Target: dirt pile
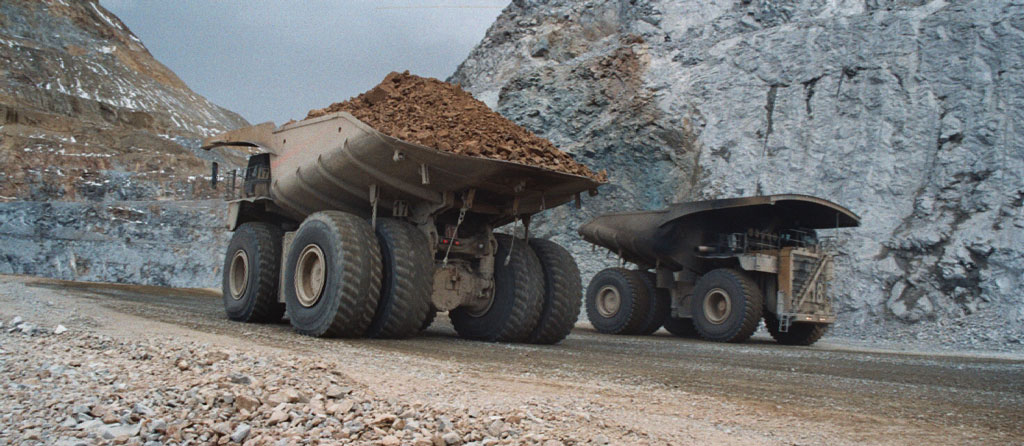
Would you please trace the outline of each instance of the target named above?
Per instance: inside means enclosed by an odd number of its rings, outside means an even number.
[[[437,80],[404,73],[392,72],[376,87],[354,98],[309,112],[306,119],[341,111],[347,112],[384,133],[397,138],[453,153],[509,161],[592,178],[599,181],[606,181],[607,175],[603,172],[596,173],[574,160],[572,156],[559,150],[549,141],[535,135],[495,112],[458,86]]]

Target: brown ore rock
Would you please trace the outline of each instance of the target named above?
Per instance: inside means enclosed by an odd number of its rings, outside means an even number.
[[[549,141],[536,135],[498,114],[458,86],[431,78],[425,78],[406,73],[391,72],[377,87],[346,101],[332,104],[326,108],[311,110],[305,119],[314,118],[340,111],[347,112],[383,133],[406,141],[457,154],[508,161],[591,178],[601,182],[606,181],[607,175],[603,172],[595,173],[586,166],[575,161],[571,155],[560,150]]]

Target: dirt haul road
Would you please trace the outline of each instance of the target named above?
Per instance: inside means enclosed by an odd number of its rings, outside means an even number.
[[[296,335],[287,323],[264,325],[233,323],[224,318],[219,295],[210,291],[77,283],[0,275],[0,316],[5,323],[0,339],[0,370],[10,382],[3,384],[0,409],[17,415],[0,418],[0,441],[11,432],[48,434],[45,426],[25,424],[32,404],[11,402],[34,397],[31,371],[60,364],[60,355],[81,355],[79,369],[98,366],[87,358],[99,357],[116,378],[119,358],[138,358],[118,351],[154,351],[151,361],[131,363],[130,378],[142,396],[152,394],[146,378],[167,386],[180,382],[202,397],[202,379],[223,379],[211,389],[228,389],[233,400],[250,391],[258,401],[245,411],[213,397],[192,406],[176,400],[165,413],[159,401],[145,400],[162,420],[178,427],[174,435],[221,442],[244,427],[248,444],[297,444],[303,438],[326,437],[310,443],[409,444],[727,444],[772,445],[813,444],[1022,444],[1024,438],[1024,358],[975,355],[927,355],[870,350],[827,339],[811,348],[777,347],[760,334],[747,344],[730,345],[675,338],[663,333],[649,337],[599,335],[581,323],[567,340],[556,346],[492,344],[459,340],[444,317],[420,337],[401,341],[316,339]],[[328,376],[350,390],[356,404],[339,408],[320,378]],[[166,432],[146,433],[152,423],[141,415],[122,416],[121,424],[141,423],[142,438],[173,442]],[[77,389],[48,384],[63,396],[39,406],[72,409]],[[15,315],[45,330],[32,337],[8,331]],[[97,357],[86,350],[96,341],[114,346]],[[133,394],[111,396],[113,402],[131,408]],[[70,330],[60,335],[44,332],[61,323]],[[277,394],[296,391],[295,399]],[[235,380],[241,372],[252,380]]]

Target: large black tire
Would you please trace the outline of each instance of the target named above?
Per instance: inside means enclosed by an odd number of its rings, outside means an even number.
[[[646,315],[637,333],[641,335],[650,335],[657,331],[666,321],[669,318],[671,310],[671,299],[669,290],[656,287],[656,273],[644,271],[639,271],[640,275],[644,281],[645,286],[649,297]]]
[[[805,323],[795,323],[791,324],[787,332],[779,332],[779,319],[773,314],[765,312],[764,319],[767,329],[770,334],[779,344],[807,346],[811,345],[818,341],[826,332],[828,328],[829,324]]]
[[[551,241],[542,239],[530,239],[529,244],[540,261],[543,270],[544,296],[540,319],[528,337],[527,342],[539,344],[554,344],[561,341],[570,333],[578,318],[582,299],[582,286],[578,266],[570,253],[561,246]]]
[[[702,338],[713,341],[738,343],[746,341],[756,331],[762,312],[763,299],[758,286],[743,272],[732,269],[723,268],[713,270],[705,274],[696,282],[691,302],[694,325]]]
[[[642,275],[637,271],[620,268],[608,268],[597,273],[592,279],[586,291],[586,306],[588,319],[599,332],[609,334],[637,334],[647,314],[649,297]],[[606,293],[613,293],[608,296],[618,296],[618,306],[600,302],[608,302],[613,297],[603,297]]]
[[[282,242],[282,229],[270,224],[261,222],[249,222],[239,226],[234,233],[228,247],[223,270],[223,301],[228,318],[232,320],[246,322],[278,322],[284,314],[284,305],[277,301]],[[232,273],[238,274],[234,277],[235,285],[232,285]]]
[[[689,318],[674,318],[670,316],[665,321],[663,325],[665,329],[674,335],[680,337],[694,338],[699,336],[699,334],[694,326],[693,319]]]
[[[437,314],[436,310],[430,309],[425,319],[421,324],[419,331],[423,331],[430,327],[436,318]]]
[[[336,211],[326,211],[313,214],[306,218],[296,233],[288,253],[285,271],[285,299],[288,313],[292,326],[301,334],[320,337],[358,337],[364,334],[372,322],[379,298],[382,270],[381,255],[374,232],[367,221],[354,215]],[[306,293],[305,303],[300,303],[298,290],[300,279],[296,277],[300,257],[306,259],[305,252],[314,258],[317,248],[321,253],[322,285],[319,292],[314,291]],[[316,267],[311,267],[310,272],[302,272],[303,277],[316,276]]]
[[[481,314],[473,314],[468,308],[458,308],[449,312],[449,316],[456,331],[461,337],[491,342],[521,342],[526,340],[538,322],[542,308],[544,291],[542,267],[537,257],[524,240],[501,234],[495,234],[498,244],[496,255],[494,276],[495,286],[493,301],[489,308]],[[511,257],[508,265],[504,264],[511,250]]]
[[[428,242],[424,234],[414,226],[403,221],[391,219],[377,219],[376,233],[381,255],[383,269],[379,300],[373,320],[365,335],[374,338],[403,338],[411,336],[419,332],[428,315],[433,282],[433,259]]]

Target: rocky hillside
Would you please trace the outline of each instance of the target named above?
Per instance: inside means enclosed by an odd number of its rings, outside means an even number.
[[[0,2],[0,203],[0,214],[6,217],[0,226],[0,273],[30,273],[74,279],[213,285],[219,261],[205,260],[197,275],[172,276],[167,272],[185,266],[167,255],[148,255],[146,250],[158,248],[121,229],[120,209],[164,207],[152,200],[213,198],[224,192],[211,190],[203,176],[208,176],[210,159],[237,166],[239,158],[225,159],[216,154],[198,153],[200,138],[248,123],[239,116],[215,105],[190,90],[173,72],[152,57],[143,44],[120,20],[93,0],[14,1]],[[161,215],[158,209],[142,220],[158,220],[164,232],[181,231],[163,242],[207,244],[221,235],[204,235],[207,220],[218,217],[220,208],[202,201]],[[52,200],[90,202],[86,204],[46,204]]]
[[[838,287],[842,314],[836,331],[849,335],[1019,348],[1024,339],[1024,179],[1024,2],[1007,0],[946,1],[820,1],[738,0],[729,2],[617,0],[565,1],[515,1],[504,11],[483,40],[451,78],[505,116],[547,138],[595,169],[608,169],[611,182],[580,214],[568,209],[553,210],[539,231],[575,244],[574,228],[586,216],[613,209],[660,207],[672,201],[790,192],[818,195],[850,207],[863,218],[863,228],[843,232]],[[587,276],[611,261],[579,244],[574,248]]]
[[[0,121],[2,125],[0,194],[9,200],[82,199],[126,199],[192,196],[200,183],[188,178],[206,172],[207,166],[193,153],[201,137],[246,124],[241,117],[217,106],[191,91],[176,75],[153,58],[142,43],[117,18],[93,1],[5,1],[0,6]]]

